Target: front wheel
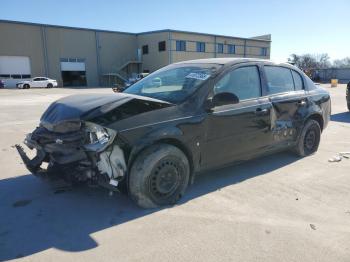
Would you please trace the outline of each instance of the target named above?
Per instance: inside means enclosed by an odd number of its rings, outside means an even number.
[[[143,151],[136,159],[132,166],[129,179],[129,193],[132,199],[142,208],[152,208],[160,206],[175,204],[183,195],[188,185],[190,171],[188,159],[182,151],[174,146],[166,144],[158,144],[150,147]]]
[[[321,130],[320,126],[318,122],[312,119],[311,119],[306,122],[306,123],[303,128],[299,137],[297,144],[295,148],[295,152],[300,156],[304,157],[310,155],[314,153],[318,150],[319,144],[320,142]]]
[[[29,89],[30,88],[29,84],[25,84],[23,87],[23,89]]]

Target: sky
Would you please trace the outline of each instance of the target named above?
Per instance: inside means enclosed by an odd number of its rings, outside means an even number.
[[[144,1],[138,0],[87,0],[83,1],[73,0],[59,0],[55,1],[47,0],[1,0],[1,6],[0,19],[89,28],[131,32],[140,32],[164,29],[170,29],[246,37],[268,34],[272,34],[271,60],[285,62],[291,53],[302,54],[309,53],[313,54],[328,53],[332,60],[350,56],[350,0],[260,0],[200,0],[177,0],[173,1],[151,0]]]

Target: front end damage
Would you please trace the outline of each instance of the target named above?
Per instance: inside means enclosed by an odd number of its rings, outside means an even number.
[[[85,121],[66,122],[62,121],[59,125],[61,125],[61,131],[59,128],[53,129],[42,124],[26,137],[24,143],[30,150],[36,150],[36,155],[31,160],[27,155],[24,150],[20,145],[15,145],[25,165],[32,174],[45,178],[52,179],[62,179],[71,184],[82,182],[87,182],[96,185],[101,185],[113,190],[117,190],[118,183],[125,177],[127,169],[123,151],[117,143],[117,131],[103,127],[94,123]]]

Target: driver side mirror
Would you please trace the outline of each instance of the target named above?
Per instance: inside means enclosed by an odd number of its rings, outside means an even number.
[[[219,106],[227,105],[231,104],[235,104],[239,103],[239,99],[235,94],[227,92],[223,92],[215,95],[214,96],[210,102],[208,101],[210,105],[208,105],[210,109],[211,108]]]

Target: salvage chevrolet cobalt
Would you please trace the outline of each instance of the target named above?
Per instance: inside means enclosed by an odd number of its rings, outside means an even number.
[[[141,207],[148,208],[176,203],[198,172],[254,158],[265,154],[283,150],[292,150],[300,156],[307,156],[317,151],[322,130],[326,127],[330,119],[331,103],[329,93],[316,85],[300,70],[288,64],[276,64],[267,60],[222,58],[188,61],[169,65],[149,75],[120,93],[70,96],[59,100],[51,104],[41,117],[39,126],[23,141],[31,149],[36,149],[36,156],[31,160],[20,145],[15,146],[30,172],[38,176],[50,179],[62,178],[71,183],[85,182],[102,185],[111,190],[117,190],[119,186],[126,188],[132,199]],[[42,162],[47,162],[47,168],[43,168]]]

